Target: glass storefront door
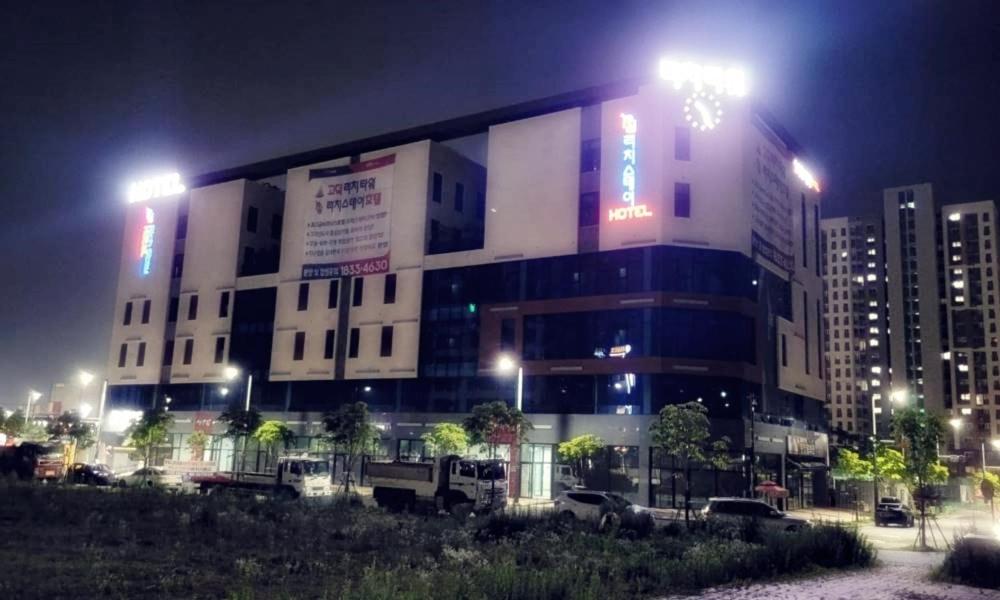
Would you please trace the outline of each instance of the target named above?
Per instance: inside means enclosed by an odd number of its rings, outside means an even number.
[[[521,465],[521,484],[520,493],[521,497],[551,499],[553,446],[546,444],[524,444],[522,448]]]

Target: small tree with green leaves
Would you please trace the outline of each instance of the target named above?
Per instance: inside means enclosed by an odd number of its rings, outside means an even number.
[[[840,480],[871,481],[872,477],[872,464],[870,460],[864,458],[856,451],[849,448],[840,448],[837,453],[836,464],[832,470],[833,478]]]
[[[210,436],[206,433],[202,431],[196,431],[188,437],[187,442],[188,447],[191,452],[192,460],[204,460],[204,453],[210,441]]]
[[[431,454],[437,457],[456,454],[460,455],[466,453],[469,445],[469,435],[462,426],[454,423],[439,423],[429,432],[424,433],[421,437]]]
[[[93,425],[83,422],[79,414],[73,411],[66,411],[47,426],[47,433],[51,436],[69,440],[72,446],[73,461],[77,451],[90,447],[95,441],[95,431]]]
[[[236,401],[220,414],[218,420],[226,424],[227,428],[224,436],[234,439],[234,448],[241,446],[239,453],[239,464],[233,466],[238,475],[245,467],[246,456],[250,439],[252,435],[260,426],[262,419],[260,412],[251,407],[248,411],[240,402]],[[234,452],[234,463],[237,455]]]
[[[689,522],[691,494],[691,470],[694,464],[709,464],[718,468],[725,468],[729,462],[728,450],[730,441],[726,436],[714,441],[710,440],[710,423],[707,415],[708,411],[700,402],[690,402],[682,404],[668,405],[661,409],[658,418],[650,427],[653,443],[663,450],[665,454],[673,456],[683,467],[684,475],[685,523]]]
[[[496,458],[498,447],[502,442],[501,438],[506,434],[510,436],[511,443],[520,443],[527,439],[527,434],[533,427],[520,410],[509,406],[505,401],[495,401],[478,405],[473,408],[472,414],[464,419],[462,426],[467,433],[471,444],[478,445],[487,450],[490,458]]]
[[[262,423],[253,434],[254,439],[261,445],[267,449],[269,464],[272,464],[276,458],[279,445],[282,449],[286,449],[294,443],[296,435],[287,425],[280,421],[274,420],[270,420]]]
[[[937,451],[938,445],[943,436],[944,428],[940,418],[927,412],[921,408],[910,406],[897,411],[893,417],[892,426],[893,433],[904,449],[906,482],[917,501],[920,512],[920,530],[919,537],[922,547],[927,547],[926,538],[926,509],[927,499],[930,494],[929,486],[941,481],[942,473],[947,480],[947,468],[940,464]]]
[[[558,451],[560,458],[570,462],[574,471],[574,474],[577,479],[578,483],[583,483],[583,477],[586,462],[603,450],[605,443],[600,437],[592,434],[585,434],[573,438],[559,444]]]
[[[371,421],[369,411],[366,403],[361,401],[343,405],[336,410],[324,414],[323,419],[326,436],[334,448],[345,455],[344,464],[344,494],[350,494],[350,481],[356,461],[367,450],[372,449],[379,439],[379,431]]]
[[[24,430],[26,420],[23,412],[19,409],[10,413],[10,415],[5,417],[0,411],[0,433],[4,433],[9,438],[19,438]]]
[[[152,461],[152,454],[155,449],[164,445],[168,438],[169,430],[174,421],[173,415],[163,409],[149,409],[144,411],[140,418],[126,429],[126,446],[133,448],[134,456],[142,460],[144,466],[150,466]]]

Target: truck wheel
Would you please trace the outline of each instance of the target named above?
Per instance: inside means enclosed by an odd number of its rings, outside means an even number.
[[[296,497],[296,493],[293,488],[286,487],[282,487],[275,491],[275,495],[279,500],[284,501],[294,500]]]
[[[452,505],[449,512],[455,518],[459,520],[466,520],[473,511],[474,503],[464,502],[461,503],[457,503]]]

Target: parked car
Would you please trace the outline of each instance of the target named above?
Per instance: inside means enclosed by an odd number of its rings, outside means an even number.
[[[68,469],[66,475],[66,483],[100,486],[109,486],[116,485],[117,478],[113,472],[105,465],[92,465],[81,463],[74,463]]]
[[[144,467],[122,475],[118,476],[117,481],[119,486],[124,487],[144,487],[151,488],[155,487],[174,488],[179,488],[181,484],[181,477],[168,474],[163,467],[154,466],[152,467]]]
[[[654,520],[655,526],[662,526],[675,519],[676,515],[670,511],[646,507],[635,504],[615,493],[578,488],[574,488],[560,493],[554,500],[554,508],[557,514],[565,518],[597,521],[608,512],[613,512],[620,515],[626,512],[630,512],[638,514],[649,514]]]
[[[708,521],[735,521],[743,519],[754,519],[767,528],[785,531],[795,531],[806,528],[811,527],[811,523],[805,519],[789,515],[760,500],[736,497],[720,497],[718,498],[710,498],[708,503],[702,510],[702,516]]]
[[[911,509],[900,501],[898,498],[887,497],[883,497],[877,505],[874,520],[876,526],[887,526],[891,524],[897,524],[907,527],[913,527],[915,520],[914,515]]]

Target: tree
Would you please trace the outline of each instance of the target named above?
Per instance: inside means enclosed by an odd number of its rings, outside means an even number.
[[[251,436],[260,426],[262,419],[260,412],[253,408],[245,409],[239,401],[236,401],[220,414],[218,421],[226,423],[227,429],[224,435],[234,440],[234,449],[240,445],[239,458],[239,464],[233,466],[238,475],[244,468],[249,441]],[[234,463],[236,458],[234,454]]]
[[[204,460],[204,452],[210,440],[209,435],[201,431],[197,431],[188,436],[187,444],[191,452],[192,459],[201,461]]]
[[[471,444],[487,448],[490,458],[496,458],[498,446],[503,442],[502,437],[508,435],[512,444],[525,441],[528,433],[533,427],[520,410],[509,406],[505,401],[496,401],[478,405],[474,407],[470,416],[464,419],[462,426],[467,433]]]
[[[455,454],[463,454],[467,451],[469,444],[469,436],[462,426],[454,423],[439,423],[429,432],[424,433],[421,437],[433,456],[443,456]]]
[[[153,451],[167,442],[169,430],[174,421],[173,415],[161,409],[146,409],[140,419],[133,423],[126,431],[126,446],[133,448],[135,452],[143,461],[143,466],[150,466]]]
[[[95,434],[94,427],[90,424],[84,423],[77,412],[67,411],[48,424],[47,432],[50,436],[64,438],[68,438],[72,444],[73,448],[72,454],[75,456],[76,451],[87,448],[94,444],[95,440]]]
[[[937,449],[944,432],[944,427],[939,417],[928,413],[923,409],[911,406],[899,410],[895,413],[892,423],[893,434],[904,448],[905,464],[904,473],[906,482],[918,504],[920,511],[921,522],[919,535],[922,546],[926,548],[926,503],[930,494],[929,485],[941,481],[942,472],[947,480],[947,469],[939,463]]]
[[[583,474],[586,461],[597,454],[604,448],[605,444],[601,438],[592,434],[584,434],[567,441],[559,444],[558,451],[560,458],[572,462],[574,473],[579,483],[583,483]]]
[[[280,444],[284,450],[294,443],[296,436],[294,432],[286,425],[282,421],[270,420],[262,423],[253,434],[254,439],[267,448],[269,459],[275,457],[277,448]]]
[[[837,454],[837,463],[833,470],[833,477],[836,479],[868,481],[872,479],[872,464],[870,460],[861,457],[859,453],[848,448],[840,448]]]
[[[346,495],[350,493],[350,482],[356,460],[367,450],[373,447],[379,438],[379,432],[370,419],[367,404],[361,401],[352,403],[343,405],[334,411],[324,414],[323,421],[326,432],[326,436],[332,446],[345,455],[344,468],[345,472],[344,481],[344,489]]]
[[[25,414],[19,409],[14,411],[8,416],[4,417],[2,412],[0,412],[0,431],[8,436],[8,438],[16,438],[20,437],[25,428]]]
[[[684,468],[685,523],[689,522],[691,492],[690,488],[691,468],[696,463],[709,464],[718,468],[725,468],[729,461],[728,451],[730,439],[723,437],[714,441],[710,441],[710,424],[705,406],[697,401],[682,404],[668,405],[661,409],[658,418],[650,427],[654,444],[662,449],[665,454],[673,456]]]

